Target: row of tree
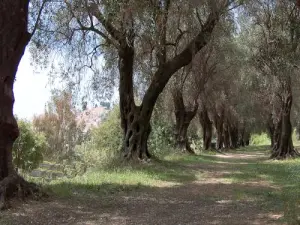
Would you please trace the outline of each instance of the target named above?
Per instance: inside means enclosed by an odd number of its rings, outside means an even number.
[[[94,95],[98,97],[111,92],[111,88],[118,84],[121,122],[123,132],[122,151],[127,160],[146,159],[151,157],[147,143],[151,130],[150,121],[155,107],[160,107],[161,113],[166,113],[168,104],[173,101],[176,125],[175,133],[178,147],[189,152],[193,152],[188,143],[187,130],[192,119],[198,114],[203,131],[203,141],[206,149],[210,146],[214,125],[217,137],[217,148],[235,148],[248,143],[250,132],[262,130],[268,126],[273,143],[272,158],[283,158],[299,155],[293,146],[291,118],[293,98],[300,92],[296,90],[298,67],[300,10],[295,1],[283,0],[254,0],[250,1],[230,0],[183,1],[179,0],[93,0],[63,1],[31,0],[0,1],[0,178],[0,190],[1,202],[5,204],[5,198],[20,188],[27,194],[37,190],[36,186],[27,182],[16,173],[12,164],[11,148],[19,133],[17,124],[12,111],[14,102],[13,85],[18,65],[28,43],[32,40],[31,51],[36,63],[44,65],[54,57],[52,75],[61,75],[75,95],[82,94],[77,90],[89,83],[88,96]],[[57,60],[64,60],[60,64]]]

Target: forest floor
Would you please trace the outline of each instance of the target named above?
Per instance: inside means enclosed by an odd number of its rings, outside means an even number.
[[[39,225],[59,225],[63,224],[76,225],[123,225],[127,224],[146,225],[181,225],[195,224],[199,225],[214,224],[242,225],[247,224],[300,224],[298,219],[300,198],[300,160],[288,160],[283,162],[268,160],[268,146],[252,147],[254,146],[222,154],[203,154],[196,156],[174,155],[167,157],[165,161],[136,166],[132,168],[121,168],[110,171],[99,171],[95,170],[81,177],[71,180],[63,180],[47,185],[52,195],[45,201],[32,201],[20,204],[12,202],[12,208],[0,214],[0,224],[7,225],[25,225],[30,224]]]

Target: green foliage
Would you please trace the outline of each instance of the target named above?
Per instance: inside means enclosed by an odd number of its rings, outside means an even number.
[[[15,142],[13,148],[13,162],[17,169],[21,169],[24,171],[30,171],[38,167],[39,163],[43,161],[43,151],[46,147],[46,141],[44,135],[41,133],[34,131],[31,125],[31,123],[24,120],[18,120],[18,124],[20,132],[20,136],[18,138]]]
[[[120,117],[119,108],[115,107],[109,113],[105,121],[101,123],[98,127],[91,129],[90,139],[80,145],[75,146],[75,153],[78,159],[88,167],[109,165],[110,164],[119,157],[122,138],[122,132],[120,126]]]
[[[260,134],[253,134],[251,135],[250,144],[253,145],[258,145],[256,146],[263,145],[270,145],[271,143],[271,141],[269,137],[266,133],[262,133]]]
[[[158,119],[152,120],[152,125],[151,123],[152,128],[149,139],[148,144],[151,153],[155,155],[164,155],[168,153],[170,153],[170,147],[171,149],[174,145],[174,129],[171,122],[169,122],[160,118],[156,118]]]

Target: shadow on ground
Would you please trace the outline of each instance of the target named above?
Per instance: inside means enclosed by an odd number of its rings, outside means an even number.
[[[102,224],[109,225],[129,224],[144,225],[205,224],[237,225],[250,224],[299,224],[297,218],[299,214],[298,202],[300,191],[299,185],[300,177],[292,172],[300,167],[297,163],[279,163],[268,160],[265,152],[266,147],[260,147],[256,149],[250,148],[215,156],[209,155],[186,157],[175,162],[163,162],[159,165],[134,168],[150,175],[156,174],[158,179],[164,182],[177,181],[172,186],[168,183],[164,186],[157,187],[139,184],[134,185],[110,183],[84,185],[65,182],[51,185],[51,189],[68,189],[73,195],[64,198],[52,196],[47,202],[31,202],[5,212],[0,219],[0,224],[11,225],[42,224],[98,225]],[[203,175],[199,177],[199,173]]]
[[[163,188],[127,186],[126,188],[132,190],[131,192],[122,193],[122,191],[114,194],[100,197],[89,195],[80,195],[71,199],[53,199],[47,202],[30,202],[29,205],[25,205],[17,210],[13,210],[9,213],[14,217],[6,218],[6,224],[20,225],[35,224],[77,224],[92,225],[105,224],[109,225],[130,224],[144,225],[159,224],[233,224],[239,225],[244,224],[275,224],[274,214],[264,211],[265,199],[253,199],[246,197],[242,199],[237,199],[234,191],[246,189],[257,190],[261,188],[247,185],[237,184],[223,184],[219,183],[213,184],[189,183],[189,184]],[[94,188],[104,188],[123,189],[124,187],[119,185],[103,184]],[[82,185],[81,189],[86,188]]]

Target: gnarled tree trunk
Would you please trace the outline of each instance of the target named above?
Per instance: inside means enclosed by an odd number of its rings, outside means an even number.
[[[21,59],[24,53],[25,48],[29,41],[31,36],[27,30],[27,21],[29,0],[4,0],[0,2],[0,201],[0,210],[6,207],[7,198],[12,197],[18,193],[23,195],[23,197],[38,191],[38,187],[33,184],[26,182],[23,178],[18,175],[13,166],[12,161],[12,146],[19,134],[18,126],[13,114],[13,107],[14,101],[13,86],[18,66]]]
[[[273,151],[271,157],[271,158],[280,159],[285,159],[285,158],[298,156],[299,154],[294,148],[292,140],[292,127],[290,119],[290,116],[292,104],[292,94],[290,82],[288,82],[286,86],[286,90],[281,94],[282,98],[281,97],[282,102],[280,115],[280,119],[276,125],[274,136],[274,144]]]
[[[124,157],[128,159],[132,158],[139,159],[146,159],[151,157],[149,152],[147,143],[148,139],[151,129],[150,122],[150,118],[155,104],[149,104],[146,102],[139,106],[136,106],[134,99],[133,88],[133,73],[134,51],[133,47],[127,45],[122,48],[119,52],[119,61],[120,83],[120,103],[121,125],[124,133],[123,136],[123,145]]]
[[[198,105],[196,102],[192,111],[187,111],[185,107],[183,98],[182,91],[177,89],[173,91],[173,96],[175,111],[176,124],[175,131],[175,136],[176,144],[179,149],[184,152],[189,152],[187,153],[195,154],[195,153],[190,146],[187,134],[190,123],[197,113]]]
[[[199,118],[203,133],[203,145],[205,150],[207,150],[211,147],[212,133],[212,123],[210,120],[209,115],[208,117],[208,112],[204,104],[199,113]]]

